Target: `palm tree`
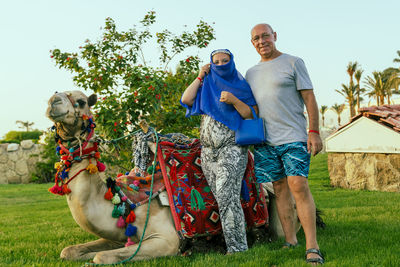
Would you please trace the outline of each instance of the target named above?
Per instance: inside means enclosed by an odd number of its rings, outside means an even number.
[[[322,105],[319,111],[320,111],[320,112],[322,116],[322,125],[324,128],[324,121],[325,119],[324,114],[327,110],[328,107],[326,105]]]
[[[349,62],[347,68],[347,73],[349,74],[350,78],[350,84],[353,83],[353,76],[356,71],[358,66],[358,62],[356,61],[354,62]]]
[[[345,104],[340,104],[339,106],[336,102],[331,108],[333,109],[338,116],[338,126],[340,126],[341,120],[340,115],[343,111],[345,106]]]
[[[344,96],[349,106],[350,114],[351,117],[355,116],[354,103],[355,105],[355,97],[357,86],[356,86],[351,82],[349,86],[347,86],[344,84],[342,84],[342,89],[340,90],[336,90],[336,92],[337,92]]]
[[[357,112],[360,108],[360,94],[363,90],[366,91],[360,87],[360,82],[363,71],[362,69],[357,69],[354,75],[357,82],[356,98]]]
[[[365,80],[365,84],[371,91],[367,94],[377,99],[377,106],[385,104],[385,96],[387,99],[387,103],[389,104],[391,103],[390,99],[392,95],[392,91],[398,91],[400,80],[399,76],[400,72],[397,68],[387,68],[382,72],[374,71],[371,76],[367,76]]]
[[[22,125],[18,127],[21,128],[26,128],[26,130],[28,133],[30,129],[30,125],[31,126],[35,123],[27,121],[25,122],[18,120],[16,122],[17,124],[21,124]]]
[[[395,58],[393,61],[393,62],[398,63],[400,63],[400,50],[397,50],[397,52],[398,58]]]

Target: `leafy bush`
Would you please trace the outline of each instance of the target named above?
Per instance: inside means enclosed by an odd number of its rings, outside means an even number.
[[[110,17],[106,19],[104,31],[100,39],[94,43],[88,40],[80,47],[78,52],[63,52],[58,49],[51,50],[51,57],[59,68],[65,69],[71,72],[76,85],[86,90],[93,90],[98,96],[98,101],[93,109],[98,133],[103,139],[112,140],[125,135],[137,127],[140,120],[144,119],[152,126],[161,132],[180,132],[197,138],[200,118],[185,119],[185,110],[179,104],[180,97],[185,88],[194,80],[198,73],[200,60],[197,56],[182,56],[183,52],[188,48],[202,49],[207,47],[210,41],[214,40],[214,29],[204,21],[200,21],[193,32],[185,31],[178,36],[166,29],[153,35],[150,28],[156,21],[155,11],[149,11],[140,22],[141,25],[127,31],[118,31],[114,22]],[[158,67],[148,66],[143,51],[151,40],[154,40],[158,49],[151,50],[160,52]],[[121,162],[130,162],[130,140],[122,140],[118,142],[120,159]],[[168,70],[168,65],[175,56],[180,56],[179,64],[174,73]],[[108,157],[111,161],[114,157]]]
[[[54,167],[55,162],[59,161],[59,157],[56,155],[55,151],[56,145],[54,136],[54,132],[46,132],[44,142],[45,140],[45,145],[43,145],[42,150],[40,154],[40,161],[37,162],[35,168],[35,172],[33,172],[31,178],[32,182],[37,183],[47,183],[53,181],[56,171]],[[38,154],[34,156],[39,156]]]
[[[4,140],[1,141],[1,143],[19,143],[24,140],[33,140],[36,144],[39,139],[39,138],[43,133],[44,132],[37,130],[33,130],[35,131],[10,131],[5,135]]]

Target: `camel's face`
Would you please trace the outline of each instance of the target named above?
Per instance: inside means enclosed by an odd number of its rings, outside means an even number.
[[[92,95],[88,97],[80,91],[67,91],[65,92],[57,93],[52,96],[49,101],[47,110],[46,114],[49,119],[53,121],[56,125],[60,125],[64,130],[67,128],[73,131],[80,128],[82,123],[82,116],[84,115],[91,116],[90,107],[96,103],[97,97],[96,95]],[[71,132],[64,134],[71,135],[75,134]]]

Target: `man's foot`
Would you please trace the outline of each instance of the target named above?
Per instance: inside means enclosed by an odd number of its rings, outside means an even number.
[[[306,257],[306,262],[312,265],[324,264],[325,261],[323,256],[320,250],[318,249],[312,248],[307,250],[306,249],[305,259]]]
[[[296,242],[295,244],[294,244],[287,242],[285,242],[282,247],[282,249],[291,249],[296,247],[300,245]]]

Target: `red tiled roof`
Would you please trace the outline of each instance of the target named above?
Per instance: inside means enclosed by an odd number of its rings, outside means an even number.
[[[394,105],[388,105],[378,106],[364,107],[359,109],[359,114],[351,118],[349,122],[337,129],[339,130],[345,127],[353,122],[363,116],[374,120],[383,125],[387,126],[395,131],[400,133],[400,104]]]

